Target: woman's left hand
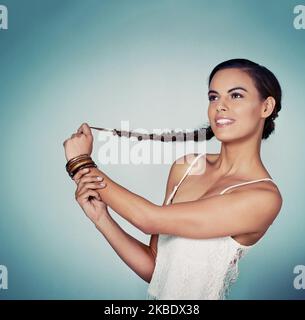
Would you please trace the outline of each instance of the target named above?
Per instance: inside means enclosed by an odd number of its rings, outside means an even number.
[[[71,137],[64,141],[63,145],[65,150],[65,154],[67,161],[78,156],[82,154],[87,154],[90,156],[92,152],[93,146],[93,136],[91,132],[91,130],[88,124],[87,123],[83,123],[77,131],[77,132],[71,135]]]

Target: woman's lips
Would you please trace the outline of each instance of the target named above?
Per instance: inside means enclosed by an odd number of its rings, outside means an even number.
[[[236,121],[232,119],[219,119],[214,122],[216,122],[216,126],[220,128],[226,127],[234,123]]]

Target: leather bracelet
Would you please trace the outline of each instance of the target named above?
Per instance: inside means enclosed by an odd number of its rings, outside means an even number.
[[[91,159],[83,159],[85,160],[81,160],[75,163],[70,167],[69,168],[69,172],[74,171],[79,167],[83,165],[90,164],[90,163],[94,164],[94,161]]]
[[[73,165],[79,161],[85,159],[91,159],[89,155],[87,154],[82,154],[84,155],[80,155],[69,160],[66,165],[66,169],[69,170],[71,168],[72,168]]]
[[[94,167],[98,167],[88,154],[84,154],[79,156],[78,156],[69,160],[66,165],[66,170],[71,178],[73,179],[74,175],[80,170],[84,168]]]
[[[94,163],[88,163],[90,164],[86,164],[81,166],[74,171],[69,174],[72,179],[73,179],[73,178],[76,174],[79,171],[85,168],[88,168],[93,167],[97,168],[97,165]]]

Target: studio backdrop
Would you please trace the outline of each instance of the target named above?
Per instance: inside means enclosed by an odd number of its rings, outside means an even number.
[[[0,125],[1,129],[0,238],[0,299],[145,299],[148,284],[135,274],[119,257],[82,211],[75,199],[75,184],[66,173],[63,143],[84,121],[94,127],[139,129],[148,131],[180,128],[184,130],[205,126],[208,122],[208,76],[214,66],[223,61],[234,58],[245,58],[263,65],[272,70],[280,82],[283,92],[282,109],[276,121],[275,131],[262,145],[261,156],[267,169],[281,191],[283,202],[280,214],[263,239],[239,264],[240,276],[232,288],[228,299],[305,299],[305,253],[304,141],[305,98],[304,75],[305,59],[305,2],[301,0],[215,0],[115,0],[0,0]],[[172,162],[181,155],[193,152],[219,153],[220,143],[214,138],[207,142],[156,142],[136,141],[93,130],[94,138],[93,158],[106,174],[129,190],[159,205],[163,203],[168,174]],[[150,238],[111,210],[112,216],[124,230],[147,245]],[[152,154],[164,156],[153,161]]]

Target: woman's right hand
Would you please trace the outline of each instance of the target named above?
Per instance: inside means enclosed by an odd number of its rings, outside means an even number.
[[[75,197],[77,201],[89,219],[96,225],[104,217],[109,215],[108,209],[106,204],[102,200],[97,190],[107,187],[103,181],[102,183],[103,178],[95,175],[90,174],[90,168],[86,168],[77,172],[73,179],[77,184],[77,188],[75,193]]]

